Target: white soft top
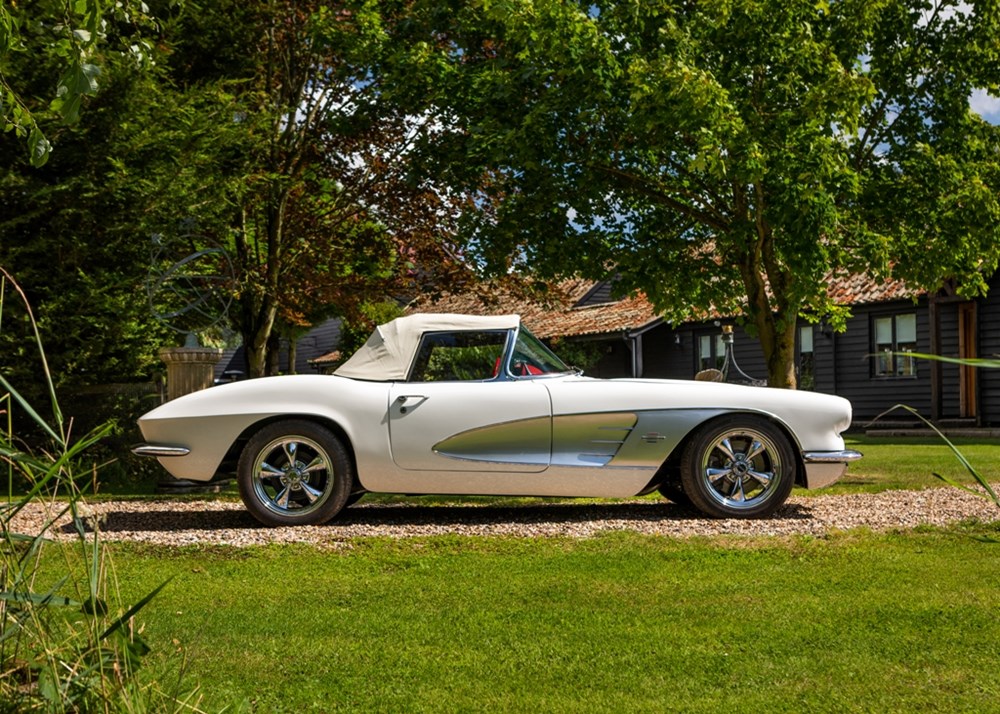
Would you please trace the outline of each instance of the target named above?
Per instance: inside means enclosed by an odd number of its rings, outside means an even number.
[[[398,381],[405,380],[422,335],[427,332],[467,331],[474,330],[505,330],[519,327],[520,319],[519,315],[480,316],[456,314],[428,314],[418,313],[396,319],[383,325],[378,326],[363,346],[333,373],[337,376],[374,381]]]

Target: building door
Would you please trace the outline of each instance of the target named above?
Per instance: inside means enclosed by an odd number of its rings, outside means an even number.
[[[973,301],[958,305],[959,339],[959,357],[965,359],[970,359],[978,356],[977,335],[977,305]],[[978,417],[977,380],[977,373],[975,368],[963,365],[959,367],[960,395],[960,417],[965,418],[974,418]]]

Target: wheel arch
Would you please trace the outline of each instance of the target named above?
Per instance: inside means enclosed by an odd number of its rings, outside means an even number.
[[[641,494],[647,494],[656,490],[665,482],[679,480],[682,455],[688,444],[698,432],[714,423],[734,416],[747,415],[765,419],[774,426],[787,438],[795,458],[796,474],[794,485],[802,487],[806,486],[805,473],[805,465],[802,455],[801,445],[794,433],[783,421],[773,414],[765,411],[750,409],[736,409],[722,412],[692,426],[678,442],[656,472],[653,478]]]
[[[349,435],[340,423],[329,417],[312,413],[284,413],[261,418],[248,426],[237,436],[227,451],[219,468],[219,473],[235,474],[237,465],[241,454],[246,445],[255,433],[272,424],[290,420],[300,420],[312,422],[329,429],[343,444],[349,456],[354,473],[355,483],[358,479],[357,472],[357,461],[354,445]]]

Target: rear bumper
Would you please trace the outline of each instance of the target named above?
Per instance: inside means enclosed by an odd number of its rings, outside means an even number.
[[[811,489],[821,488],[831,485],[843,476],[851,462],[861,459],[863,455],[859,452],[851,450],[842,450],[840,451],[806,452],[802,456],[805,464],[805,474],[806,488]]]

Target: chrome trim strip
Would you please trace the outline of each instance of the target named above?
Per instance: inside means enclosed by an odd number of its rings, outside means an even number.
[[[803,460],[807,463],[845,463],[855,461],[862,458],[863,454],[857,451],[851,450],[841,450],[843,451],[819,452],[803,452]]]
[[[185,456],[190,453],[190,449],[185,447],[167,446],[151,444],[139,444],[131,448],[132,453],[139,456],[152,457],[174,457]]]

